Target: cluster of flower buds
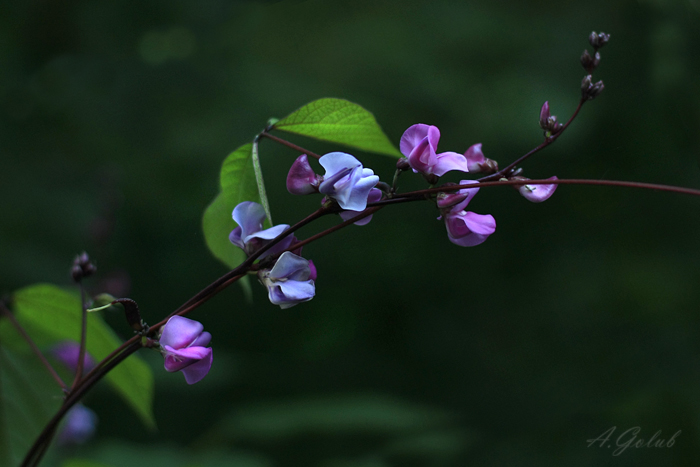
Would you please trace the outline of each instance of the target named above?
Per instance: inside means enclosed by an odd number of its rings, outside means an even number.
[[[603,33],[603,32],[597,34],[594,30],[589,36],[589,42],[596,51],[604,46],[608,42],[610,38],[610,34]]]
[[[604,84],[602,80],[598,81],[595,83],[592,82],[592,76],[589,74],[583,78],[581,85],[582,98],[586,100],[591,100],[597,97],[601,94],[604,89]]]
[[[289,234],[259,257],[273,259],[279,256],[270,268],[263,268],[258,271],[259,280],[267,288],[270,301],[284,309],[305,301],[311,300],[315,294],[315,288],[316,270],[312,262],[301,257],[301,248],[285,252],[297,242],[296,236]],[[263,230],[263,223],[265,219],[264,208],[258,203],[246,201],[239,204],[233,211],[233,219],[239,225],[231,233],[229,238],[232,243],[245,251],[248,256],[255,253],[288,229],[288,225],[282,224]]]
[[[543,129],[545,133],[545,137],[551,136],[559,132],[563,127],[563,125],[557,121],[557,117],[555,115],[551,115],[550,112],[548,101],[546,101],[541,108],[539,119],[539,126]]]
[[[89,277],[97,272],[97,269],[91,261],[87,253],[83,252],[75,257],[71,271],[71,275],[73,279],[76,283],[80,282],[84,278]]]
[[[600,33],[593,31],[589,37],[589,42],[594,49],[594,54],[592,55],[585,49],[580,58],[581,63],[587,74],[583,79],[581,84],[582,98],[585,100],[591,100],[597,97],[604,90],[604,85],[602,81],[593,83],[591,75],[596,69],[600,63],[601,56],[598,50],[606,44],[610,38],[610,34]]]

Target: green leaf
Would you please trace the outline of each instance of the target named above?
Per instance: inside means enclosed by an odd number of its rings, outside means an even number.
[[[230,233],[237,225],[232,218],[232,211],[240,202],[247,201],[261,202],[255,175],[255,170],[252,155],[253,144],[249,143],[238,148],[227,157],[223,163],[220,175],[220,182],[221,192],[206,209],[203,218],[203,227],[206,243],[212,254],[230,268],[237,266],[246,258],[243,251],[231,244],[228,238]]]
[[[272,128],[335,143],[347,145],[365,151],[397,157],[401,157],[400,153],[392,144],[371,113],[359,105],[343,99],[331,98],[321,98],[306,105],[274,124]]]
[[[62,398],[61,390],[37,358],[27,351],[24,355],[12,352],[6,347],[0,344],[0,465],[5,466],[19,465],[33,443],[51,417],[58,411]]]
[[[81,302],[78,295],[63,290],[51,284],[38,284],[18,290],[14,295],[15,317],[39,346],[48,346],[62,340],[71,340],[79,342],[81,325]],[[136,355],[131,355],[106,375],[105,379],[128,405],[136,412],[147,427],[155,429],[155,422],[152,411],[153,395],[153,377],[150,367]],[[122,341],[102,319],[98,313],[88,313],[86,349],[98,362],[122,344]]]

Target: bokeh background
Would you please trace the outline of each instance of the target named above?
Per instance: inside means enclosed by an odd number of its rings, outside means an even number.
[[[138,300],[147,321],[157,321],[226,270],[207,250],[201,230],[201,214],[216,194],[219,166],[228,153],[251,139],[271,117],[281,117],[319,97],[344,97],[372,111],[394,144],[408,126],[420,122],[439,126],[442,150],[462,151],[480,141],[487,156],[506,164],[542,141],[536,118],[545,99],[562,120],[576,108],[583,71],[578,62],[592,29],[613,34],[595,78],[604,80],[606,88],[557,143],[525,163],[525,176],[632,180],[700,187],[700,1],[485,1],[333,1],[233,2],[224,0],[107,2],[34,0],[5,2],[0,17],[0,288],[2,294],[39,281],[70,286],[68,271],[73,255],[85,249],[97,260],[99,275],[89,284],[93,292],[107,291]],[[427,203],[385,208],[368,226],[348,228],[304,249],[320,270],[315,300],[284,311],[268,303],[263,289],[254,284],[252,304],[236,285],[191,314],[214,335],[215,360],[211,373],[199,384],[187,387],[181,375],[164,372],[160,355],[143,352],[155,372],[157,433],[150,433],[106,386],[98,387],[84,400],[100,417],[97,437],[77,449],[53,449],[45,465],[58,465],[73,456],[110,465],[191,466],[197,465],[362,467],[484,465],[693,465],[700,456],[700,215],[699,198],[619,188],[562,186],[546,204],[530,204],[511,189],[483,189],[469,208],[496,216],[498,231],[481,246],[463,249],[450,243],[434,208]],[[266,139],[260,149],[275,222],[292,224],[317,207],[318,197],[291,197],[283,187],[287,169],[297,154]],[[630,448],[615,457],[609,448],[586,443],[614,426],[613,444],[624,430],[640,426],[639,439],[681,432],[672,448]],[[387,157],[353,152],[386,181],[392,176],[394,161]],[[292,135],[290,139],[321,154],[340,148]],[[303,238],[339,221],[326,219],[299,232]],[[127,338],[131,332],[119,316],[106,317]],[[406,176],[403,190],[422,188],[420,177]]]

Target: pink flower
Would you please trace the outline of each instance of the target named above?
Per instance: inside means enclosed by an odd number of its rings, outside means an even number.
[[[475,246],[484,242],[489,236],[495,232],[496,226],[495,219],[490,215],[482,215],[469,211],[465,211],[466,207],[479,190],[479,188],[468,188],[457,191],[457,193],[451,196],[455,201],[462,200],[451,206],[449,210],[444,211],[443,217],[445,222],[449,240],[453,243],[460,246]],[[459,184],[478,183],[472,180],[462,180]],[[451,199],[446,197],[443,201]]]
[[[546,200],[552,196],[558,185],[558,184],[529,184],[524,185],[517,185],[516,187],[522,196],[532,202],[538,203]],[[559,179],[555,176],[546,179],[549,180],[557,180]]]
[[[205,347],[211,340],[211,334],[203,331],[203,325],[196,321],[179,316],[172,316],[163,328],[160,338],[161,351],[165,357],[164,368],[169,372],[182,371],[188,384],[193,384],[204,378],[211,368],[213,356],[211,348]]]
[[[453,152],[436,153],[438,143],[440,136],[440,132],[438,128],[434,126],[423,124],[417,124],[408,128],[404,133],[400,142],[400,149],[402,154],[407,157],[409,164],[414,171],[427,175],[433,174],[439,176],[441,176],[450,171],[455,170],[465,172],[469,172],[468,162],[464,155]]]

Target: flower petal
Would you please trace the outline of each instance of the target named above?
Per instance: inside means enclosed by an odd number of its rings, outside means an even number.
[[[469,172],[468,162],[464,155],[454,152],[446,152],[436,155],[436,162],[431,171],[436,175],[441,176],[450,171],[455,170],[465,172]]]
[[[206,354],[198,361],[181,370],[187,383],[191,385],[200,381],[207,375],[211,368],[213,360],[213,350],[210,348],[206,348]]]
[[[307,260],[290,252],[284,252],[277,261],[274,266],[270,271],[269,276],[274,282],[282,279],[297,280],[308,280],[310,273],[309,265]]]
[[[170,318],[163,328],[163,331],[159,340],[162,346],[169,346],[175,349],[180,349],[189,346],[199,337],[203,330],[203,325],[196,321],[177,315]]]
[[[400,144],[400,151],[404,156],[408,157],[419,142],[428,136],[429,125],[423,124],[415,124],[408,128],[401,137]]]
[[[334,152],[323,155],[319,160],[320,165],[326,170],[326,176],[338,173],[345,169],[351,169],[363,165],[355,157],[349,154],[341,152]]]
[[[301,195],[313,193],[317,191],[318,182],[318,178],[309,164],[307,155],[303,154],[297,158],[291,167],[287,177],[286,184],[288,191],[292,194]]]
[[[250,235],[261,230],[263,226],[263,222],[266,216],[264,209],[259,203],[249,201],[245,201],[236,206],[233,211],[233,219],[241,228],[240,237],[244,239]]]
[[[551,197],[559,184],[538,184],[536,185],[524,185],[519,187],[520,194],[531,202],[539,203],[544,201]],[[557,176],[549,177],[548,180],[558,180]]]
[[[456,213],[451,213],[444,217],[449,239],[452,243],[462,246],[474,246],[484,242],[495,230],[496,226],[495,219],[490,215],[481,215],[471,212],[463,212]]]

